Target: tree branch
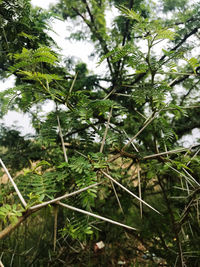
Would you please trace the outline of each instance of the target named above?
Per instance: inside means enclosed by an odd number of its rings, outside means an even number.
[[[39,210],[40,208],[33,210],[27,210],[22,216],[18,218],[18,220],[15,224],[11,224],[9,225],[0,232],[0,240],[6,237],[14,230],[24,221],[32,214]]]
[[[24,207],[28,206],[27,205],[27,204],[19,190],[13,179],[8,171],[6,167],[0,157],[0,163],[2,166],[8,177],[14,188],[16,192]]]

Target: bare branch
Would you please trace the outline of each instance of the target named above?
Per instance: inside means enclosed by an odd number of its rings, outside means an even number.
[[[0,240],[6,237],[14,230],[24,221],[33,213],[39,210],[40,209],[36,209],[31,211],[29,210],[28,210],[23,214],[24,215],[19,217],[17,222],[15,224],[11,224],[9,225],[0,232]]]
[[[57,228],[58,214],[58,210],[59,206],[57,204],[54,208],[54,233],[53,246],[53,250],[55,253],[56,247],[57,233]]]
[[[60,136],[62,145],[63,152],[64,154],[65,162],[68,163],[68,159],[67,155],[64,141],[61,127],[60,123],[59,116],[57,116],[58,125],[59,131]]]
[[[139,196],[140,199],[142,199],[141,186],[141,179],[140,175],[139,162],[137,162],[137,168],[138,182]],[[142,208],[142,203],[140,200],[140,214],[142,219],[142,213],[143,215]]]
[[[130,144],[134,141],[141,132],[154,120],[158,114],[159,113],[155,113],[151,115],[147,120],[144,125],[137,133],[138,134],[134,134],[136,135],[130,139],[129,142],[121,149],[123,150]]]
[[[29,210],[33,210],[44,207],[45,206],[55,203],[58,201],[59,201],[68,197],[70,197],[85,191],[89,189],[99,185],[103,183],[104,182],[99,182],[101,183],[96,183],[84,188],[78,190],[71,193],[67,193],[64,195],[57,198],[53,199],[49,201],[44,202],[40,204],[30,207]]]
[[[136,195],[129,190],[114,179],[108,174],[105,172],[101,170],[101,173],[112,181],[123,189],[131,195],[137,199],[150,208],[159,214],[161,213],[158,211],[150,205]]]
[[[122,209],[121,203],[117,194],[115,187],[113,183],[113,181],[110,181],[114,192],[118,203],[120,209],[123,214],[124,214],[123,207]]]
[[[13,179],[8,171],[6,167],[0,157],[0,162],[9,179],[13,186],[16,192],[24,207],[28,206],[27,205],[27,204],[19,190]]]
[[[177,170],[173,167],[166,163],[166,165],[177,173],[181,176],[185,178],[187,183],[189,183],[194,189],[194,185],[192,183],[193,182],[195,182],[190,178],[188,177],[179,171]],[[191,182],[191,179],[193,181]]]
[[[58,204],[69,209],[82,213],[87,215],[101,220],[106,221],[110,223],[115,224],[119,226],[121,226],[125,228],[133,230],[137,230],[137,229],[132,227],[118,222],[107,218],[103,217],[87,211],[80,209],[77,208],[60,202],[58,202]]]
[[[148,159],[157,157],[170,154],[174,154],[186,151],[189,149],[187,148],[181,148],[179,149],[173,150],[159,153],[151,155],[146,156],[142,159]],[[195,147],[197,147],[195,146],[197,145],[193,146],[190,148]]]
[[[136,146],[132,141],[131,144],[136,151],[136,152],[140,152],[139,151]],[[128,135],[124,129],[123,131],[130,142],[130,139]]]
[[[112,116],[112,112],[113,108],[111,107],[108,119],[106,127],[104,134],[104,135],[101,145],[100,149],[100,153],[104,152],[103,151],[103,150],[105,143],[106,138],[108,131],[109,126],[111,117]]]

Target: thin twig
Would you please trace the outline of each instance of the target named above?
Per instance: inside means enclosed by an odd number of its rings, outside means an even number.
[[[188,73],[174,72],[156,72],[159,74],[171,74],[178,75],[189,76],[193,75],[191,76],[199,76],[199,74],[195,73]]]
[[[133,230],[137,230],[137,229],[132,227],[118,222],[95,214],[81,209],[79,209],[75,207],[59,202],[58,203],[58,204],[69,209],[82,213],[95,218],[105,221],[109,222],[113,224],[117,224],[115,225],[121,226],[125,228]]]
[[[111,107],[110,112],[109,114],[107,123],[106,128],[105,130],[103,139],[101,145],[100,149],[100,153],[104,152],[103,151],[103,150],[105,143],[106,137],[107,135],[110,122],[110,121],[112,114],[113,107]]]
[[[59,206],[57,204],[54,208],[54,233],[53,248],[54,253],[56,249],[57,232],[57,228],[58,214],[58,210]]]
[[[167,159],[168,157],[168,152],[167,147],[164,139],[164,144],[165,152],[167,152],[166,156],[167,154]],[[163,134],[164,136],[162,129],[161,131],[161,135],[163,138]]]
[[[32,214],[38,211],[40,209],[30,210],[28,209],[23,215],[17,218],[17,222],[13,224],[13,223],[10,224],[5,228],[1,231],[0,232],[0,240],[6,237],[7,236],[13,231],[24,221]]]
[[[187,175],[191,178],[191,180],[195,183],[200,187],[200,185],[192,175],[184,168],[183,169]]]
[[[13,179],[8,171],[6,167],[0,157],[0,162],[9,179],[13,186],[15,190],[23,205],[25,208],[27,205],[27,204],[19,190]]]
[[[122,209],[121,203],[117,194],[115,187],[113,183],[113,181],[110,181],[114,192],[118,203],[120,209],[123,214],[124,214],[123,207]]]
[[[122,149],[123,150],[136,139],[139,134],[153,121],[157,115],[158,114],[153,114],[153,116],[151,115],[147,120],[142,128],[136,133],[134,137],[132,137],[129,141]]]
[[[104,100],[108,99],[111,94],[115,92],[115,88],[114,88],[102,99]]]
[[[136,152],[140,152],[139,151],[133,142],[131,142],[131,144],[136,151]],[[124,129],[123,131],[130,142],[130,139],[128,135]]]
[[[88,157],[82,153],[76,150],[74,150],[75,152],[87,159],[88,159]]]
[[[111,180],[116,184],[119,186],[131,195],[137,199],[150,208],[159,214],[161,213],[158,211],[150,205],[136,195],[125,187],[118,182],[114,179],[108,174],[105,172],[101,170],[101,173],[105,176]]]
[[[59,132],[61,140],[63,152],[66,164],[67,162],[68,164],[68,159],[66,151],[66,149],[64,141],[61,127],[59,117],[57,114],[57,118],[58,124]]]
[[[167,162],[166,165],[180,175],[186,179],[186,183],[187,181],[194,189],[194,186],[191,182],[191,178],[188,177],[174,168],[175,167],[170,166]],[[188,189],[189,191],[189,188]]]
[[[138,182],[139,196],[140,199],[142,199],[141,186],[140,171],[139,166],[139,162],[137,162],[137,168]],[[142,212],[142,203],[140,200],[140,213],[142,219],[143,210]]]
[[[44,202],[40,204],[30,207],[29,210],[33,210],[44,207],[45,206],[55,203],[58,201],[59,201],[68,197],[70,197],[80,193],[94,187],[99,185],[103,183],[104,182],[99,182],[101,183],[96,183],[86,187],[78,190],[71,193],[67,193],[64,195],[57,198],[53,199],[49,201]]]
[[[73,89],[75,82],[77,78],[78,72],[77,72],[74,77],[72,84],[69,91],[69,95],[70,95]]]
[[[170,154],[174,154],[186,151],[189,149],[187,148],[181,148],[179,149],[173,150],[159,153],[150,155],[144,157],[143,159],[148,159],[157,157]]]
[[[200,108],[200,106],[179,106],[179,108],[184,109],[189,109]],[[172,110],[180,110],[177,108],[169,108],[171,107],[163,109],[163,111]]]
[[[199,152],[200,151],[200,147],[195,153],[191,159],[187,164],[187,167],[191,162],[196,156]]]
[[[171,85],[174,85],[172,84],[180,78],[178,76],[168,84],[169,88]]]

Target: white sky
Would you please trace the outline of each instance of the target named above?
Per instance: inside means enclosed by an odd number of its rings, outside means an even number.
[[[51,4],[55,4],[59,2],[58,0],[31,0],[32,5],[47,9],[48,9],[49,5]]]

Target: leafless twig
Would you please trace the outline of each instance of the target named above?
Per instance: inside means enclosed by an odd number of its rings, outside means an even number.
[[[133,230],[137,230],[137,229],[132,227],[118,222],[104,217],[99,215],[97,215],[93,213],[80,209],[77,208],[60,202],[58,202],[58,204],[69,209],[82,213],[87,215],[101,220],[106,221],[110,223],[115,224],[119,226],[121,226],[125,228]]]
[[[24,207],[28,206],[27,205],[27,204],[19,190],[13,179],[7,169],[2,160],[0,158],[0,162],[9,179],[13,186],[16,192]]]
[[[100,153],[104,152],[103,151],[103,150],[105,143],[106,138],[108,131],[110,120],[112,115],[112,111],[113,109],[111,106],[110,113],[109,114],[107,123],[106,128],[104,134],[103,140],[102,141],[100,149]]]
[[[62,145],[63,152],[64,154],[65,162],[68,163],[68,159],[65,146],[63,136],[61,127],[60,123],[59,116],[57,116],[58,125],[59,131],[60,136]]]
[[[161,213],[154,208],[139,197],[129,190],[114,179],[108,174],[104,171],[101,171],[102,174],[111,180],[116,184],[122,188],[124,190],[137,199],[150,208],[159,214]]]
[[[29,210],[33,210],[44,207],[45,206],[55,203],[58,201],[59,201],[68,197],[70,197],[80,193],[94,187],[99,185],[103,183],[101,181],[100,183],[96,183],[84,188],[78,190],[71,193],[67,193],[64,195],[57,198],[53,199],[49,201],[44,202],[40,204],[30,207]]]

